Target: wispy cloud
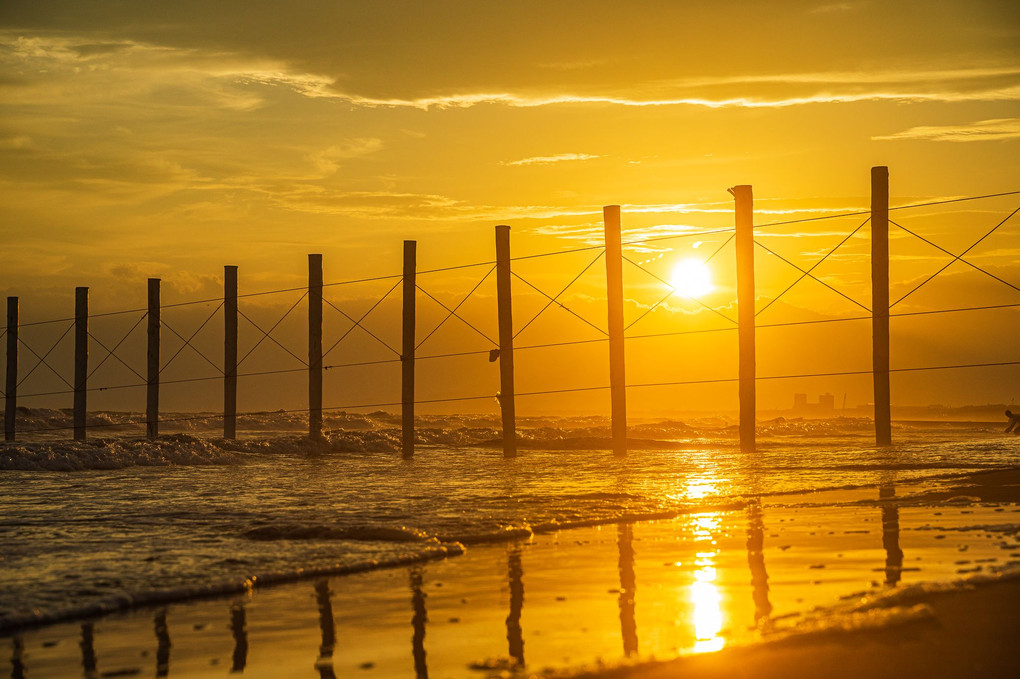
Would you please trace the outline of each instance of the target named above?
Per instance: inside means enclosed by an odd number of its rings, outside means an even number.
[[[1020,84],[968,91],[928,91],[916,90],[833,93],[823,92],[804,96],[771,98],[742,96],[716,99],[701,97],[672,97],[644,99],[626,96],[579,95],[569,94],[528,96],[510,93],[484,93],[443,95],[411,99],[389,98],[372,98],[340,93],[329,94],[322,90],[307,96],[321,96],[342,100],[354,106],[374,108],[415,108],[423,110],[459,108],[468,108],[481,105],[503,105],[515,108],[530,108],[560,105],[595,105],[637,107],[696,107],[712,109],[740,108],[753,109],[774,109],[817,104],[836,104],[889,101],[900,103],[1002,101],[1020,100]]]
[[[990,119],[962,125],[932,126],[919,126],[889,135],[871,137],[874,140],[889,140],[908,139],[950,142],[993,141],[1020,138],[1020,118],[1006,118],[1002,119]]]
[[[639,83],[620,91],[549,91],[541,89],[442,92],[421,96],[374,97],[341,88],[334,77],[301,71],[282,61],[213,51],[170,47],[139,42],[89,43],[64,35],[26,36],[0,30],[0,66],[23,75],[18,84],[3,87],[8,104],[31,104],[149,99],[167,87],[189,95],[160,103],[166,106],[210,106],[247,112],[264,106],[272,88],[283,88],[305,98],[335,101],[356,108],[407,108],[423,110],[463,109],[486,105],[519,108],[562,106],[681,107],[716,109],[780,109],[789,107],[887,101],[901,103],[1002,101],[1020,101],[1020,68],[1013,66],[953,69],[779,73],[749,76],[699,77]]]
[[[510,166],[543,165],[572,161],[581,161],[599,158],[603,156],[597,155],[580,153],[568,153],[548,156],[538,156],[526,158],[514,161],[504,161],[499,164]]]

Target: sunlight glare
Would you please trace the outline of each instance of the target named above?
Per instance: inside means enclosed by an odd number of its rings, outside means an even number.
[[[694,258],[689,258],[681,261],[674,266],[670,278],[670,284],[682,295],[693,298],[699,297],[713,291],[715,287],[712,281],[711,269],[702,261]]]

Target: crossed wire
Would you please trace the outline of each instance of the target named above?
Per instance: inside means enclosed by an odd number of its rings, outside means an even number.
[[[238,314],[254,326],[258,330],[263,333],[263,337],[237,362],[236,367],[239,367],[261,344],[265,339],[269,339],[291,356],[307,367],[308,363],[295,354],[271,336],[271,333],[280,325],[308,294],[307,289],[304,292],[276,323],[267,332],[239,309]]]
[[[962,257],[994,232],[1020,211],[1020,206],[982,236],[959,255],[955,255],[927,239],[907,229],[898,223],[892,222],[894,225],[945,253],[951,255],[953,259],[890,305],[890,308],[894,307],[940,274],[957,261],[961,261],[966,264],[989,276],[1015,290],[1020,291],[1018,287],[971,263]]]
[[[448,313],[439,324],[420,341],[415,346],[415,351],[419,348],[447,322],[451,317],[455,316],[470,327],[473,327],[463,318],[455,313],[478,289],[496,269],[496,266],[492,266],[478,282],[456,306],[452,310],[448,309]],[[486,336],[486,339],[494,344],[494,342]],[[416,288],[420,290],[422,289],[416,284]]]
[[[461,305],[458,305],[452,310],[442,302],[416,283],[415,285],[416,289],[424,294],[447,311],[452,315],[456,315],[454,312]],[[498,342],[494,341],[487,335],[461,316],[457,315],[458,321],[459,320],[496,347],[499,347]],[[476,290],[485,279],[484,277],[475,287]],[[422,340],[416,347],[421,345],[426,340]],[[468,295],[469,296],[474,292],[474,288]],[[433,332],[439,328],[437,327]],[[490,274],[486,274],[487,277]],[[443,322],[445,323],[445,318]],[[464,301],[466,301],[466,297]],[[431,332],[429,336],[431,336]],[[398,355],[400,355],[398,351]]]
[[[757,240],[753,242],[766,251],[792,267],[826,287],[852,303],[870,313],[871,310],[866,306],[817,277],[813,275],[788,259],[780,255]]]
[[[848,235],[806,271],[802,270],[801,275],[777,296],[771,300],[764,306],[754,314],[755,318],[780,299],[795,286],[806,277],[810,276],[816,280],[820,280],[810,274],[825,261],[837,250],[852,238],[862,228],[869,223],[871,218],[869,217]]]
[[[75,326],[74,322],[72,322],[42,357],[37,353],[19,336],[18,341],[21,345],[25,346],[38,360],[31,370],[15,385],[19,388],[40,365],[44,365],[72,390],[74,389],[73,385],[69,382],[55,369],[45,360],[70,331]]]
[[[627,257],[623,255],[623,260],[631,264],[669,288],[673,288],[672,284],[667,281],[656,274]],[[695,302],[704,308],[718,315],[736,326],[737,321],[731,318],[717,309],[707,304],[696,298],[682,295],[684,298]]]
[[[624,331],[628,330],[651,313],[674,294],[679,292],[675,287],[667,283],[669,288],[669,292],[644,312],[640,316],[625,327]],[[707,258],[703,262],[704,266],[708,264],[735,237],[735,233],[733,233]],[[692,299],[700,304],[701,302],[695,298],[684,296],[690,299]],[[649,273],[645,268],[635,264],[642,270]]]
[[[361,324],[396,288],[400,286],[403,281],[401,278],[369,309],[357,320],[355,320],[328,300],[324,299],[325,303],[340,313],[354,324],[322,355],[323,359],[341,343],[355,328],[359,328],[399,356],[399,352],[396,352],[393,348],[370,331]]]
[[[120,358],[115,356],[116,351],[148,315],[147,311],[139,317],[139,318],[135,323],[113,347],[112,349],[107,349],[107,355],[87,374],[87,379],[90,379],[102,366],[111,356],[124,363]],[[99,346],[103,346],[101,342]]]
[[[602,249],[591,262],[582,269],[555,297],[551,297],[515,273],[513,275],[541,293],[549,299],[545,306],[517,331],[513,336],[514,340],[518,336],[547,310],[554,303],[563,308],[600,332],[606,335],[608,334],[600,328],[591,323],[568,308],[558,300],[570,287],[580,279],[582,275],[596,263],[605,253],[605,249]]]
[[[224,306],[225,302],[221,302],[197,328],[188,339],[184,339],[182,335],[175,330],[168,324],[165,321],[161,320],[162,325],[164,326],[180,339],[184,342],[174,355],[159,369],[158,374],[162,374],[169,366],[183,351],[188,346],[222,375],[226,375],[224,371],[196,347],[190,343],[198,334],[212,319],[220,309]]]
[[[131,366],[114,353],[115,349],[111,350],[105,344],[89,331],[87,336],[97,343],[101,347],[108,352],[107,357],[111,356],[114,358],[140,379],[146,382],[146,379]]]

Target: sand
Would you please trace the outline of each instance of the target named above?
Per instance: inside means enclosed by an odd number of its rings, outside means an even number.
[[[679,676],[700,679],[763,679],[799,677],[859,678],[896,677],[952,678],[975,677],[1020,677],[1020,649],[1016,646],[1020,633],[1020,581],[986,583],[965,591],[931,594],[924,597],[924,604],[931,612],[912,622],[887,627],[828,635],[815,635],[683,658],[668,662],[644,664],[610,671],[570,673],[575,677],[662,679]]]

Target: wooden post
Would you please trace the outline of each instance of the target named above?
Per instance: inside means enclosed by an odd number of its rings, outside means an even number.
[[[410,458],[414,453],[415,375],[415,344],[416,322],[415,314],[416,288],[416,241],[405,239],[403,251],[403,314],[401,362],[402,368],[402,445],[403,457]]]
[[[75,301],[75,346],[74,363],[73,434],[74,440],[85,440],[86,436],[88,358],[88,321],[89,287],[77,287]]]
[[[871,168],[872,288],[874,413],[876,440],[877,445],[891,445],[891,409],[889,368],[890,364],[889,325],[889,263],[888,222],[889,180],[888,168],[884,166]]]
[[[18,297],[7,297],[7,326],[5,401],[5,441],[14,441],[16,433],[16,417],[18,373],[18,334],[19,314]]]
[[[146,435],[148,439],[158,438],[159,412],[160,339],[161,324],[160,279],[151,277],[148,281],[147,347],[147,387],[146,410]]]
[[[309,273],[308,278],[308,301],[309,383],[309,438],[322,439],[322,392],[323,378],[322,355],[322,314],[323,304],[322,297],[323,279],[321,254],[308,254]]]
[[[737,267],[739,382],[739,433],[741,450],[745,452],[755,452],[755,422],[756,400],[755,369],[755,312],[753,206],[753,194],[751,185],[739,185],[730,190],[735,199],[735,236]]]
[[[510,226],[506,225],[495,226],[497,266],[497,301],[499,340],[500,386],[499,402],[501,407],[504,458],[516,457],[516,429],[514,377],[510,246]]]
[[[606,251],[610,378],[612,435],[614,455],[621,456],[626,455],[627,425],[624,328],[622,266],[621,222],[619,205],[604,206],[604,235]]]
[[[237,366],[238,350],[238,266],[226,265],[224,269],[224,419],[223,423],[225,439],[236,439]]]

